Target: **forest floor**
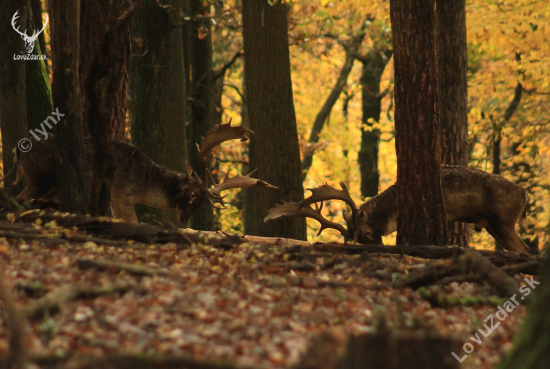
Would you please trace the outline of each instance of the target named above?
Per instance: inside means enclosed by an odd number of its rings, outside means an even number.
[[[374,252],[348,254],[318,249],[301,241],[300,252],[291,244],[271,245],[267,242],[219,243],[220,238],[237,239],[220,235],[217,243],[211,241],[215,236],[189,231],[182,237],[189,242],[145,243],[122,239],[103,241],[95,236],[91,242],[81,228],[59,226],[57,222],[39,218],[23,223],[8,214],[0,224],[0,257],[5,281],[11,290],[16,307],[26,323],[26,345],[35,367],[95,367],[93,360],[105,360],[116,368],[116,362],[152,358],[159,364],[168,358],[210,363],[215,367],[272,368],[288,368],[297,365],[306,351],[311,338],[323,331],[358,334],[374,332],[380,318],[385,319],[389,328],[426,329],[458,342],[457,356],[463,357],[462,344],[472,342],[474,350],[459,367],[466,369],[487,369],[493,367],[507,350],[526,313],[525,305],[518,306],[488,337],[480,336],[481,345],[469,339],[485,324],[485,318],[497,311],[496,305],[439,308],[432,306],[416,289],[395,286],[395,279],[423,269],[433,261],[418,257]],[[485,283],[451,282],[436,288],[450,295],[459,297],[494,294],[494,288]],[[0,330],[0,361],[9,351],[9,337],[5,310]],[[526,275],[516,274],[514,278],[519,283]],[[449,351],[449,360],[455,360]]]

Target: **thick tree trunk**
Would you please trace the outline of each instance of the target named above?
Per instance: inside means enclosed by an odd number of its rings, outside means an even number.
[[[129,0],[124,0],[113,2],[96,2],[81,0],[81,25],[80,42],[81,48],[80,81],[83,105],[83,116],[86,132],[90,135],[93,144],[92,177],[90,201],[90,212],[94,215],[105,215],[110,213],[111,188],[116,166],[116,159],[112,142],[117,133],[124,130],[126,110],[126,89],[129,53],[129,20],[137,8],[138,4]]]
[[[394,44],[395,86],[395,116],[396,150],[398,162],[397,181],[399,208],[397,218],[397,243],[401,245],[418,244],[444,245],[447,241],[447,227],[440,186],[441,157],[439,118],[437,112],[438,97],[437,92],[437,75],[434,42],[435,10],[434,0],[391,0],[390,11]]]
[[[52,93],[46,66],[47,60],[38,60],[25,60],[26,78],[27,111],[28,129],[32,129],[39,128],[42,121],[44,120],[54,111],[52,105]],[[34,16],[35,1],[31,1],[32,9],[29,15],[27,28],[30,35],[35,30],[38,32],[42,28],[43,24],[41,6],[36,11],[40,12],[38,16]],[[35,47],[32,54],[37,56],[45,54],[42,47],[44,40],[43,36],[44,32],[40,32],[38,42],[35,43]]]
[[[200,173],[201,165],[195,143],[200,144],[202,138],[213,127],[213,91],[214,87],[212,57],[211,23],[208,17],[201,17],[209,12],[209,7],[203,5],[203,0],[189,0],[188,7],[189,14],[192,18],[189,38],[191,53],[191,94],[192,98],[191,109],[191,121],[189,127],[189,161],[194,170]],[[214,211],[206,200],[193,215],[190,220],[191,228],[199,230],[215,230]]]
[[[30,135],[27,129],[27,107],[25,73],[25,66],[26,60],[15,60],[16,56],[27,55],[21,36],[13,30],[10,21],[17,10],[19,16],[16,20],[16,26],[22,33],[27,23],[27,16],[26,7],[21,5],[20,1],[0,1],[0,35],[2,39],[2,52],[0,52],[0,124],[2,136],[2,154],[4,174],[14,167],[14,156],[12,151],[19,143],[22,150],[30,149],[30,141],[21,141]],[[22,191],[23,183],[12,187],[12,179],[7,179],[4,183],[4,189],[8,195],[13,196]]]
[[[90,190],[84,144],[84,127],[83,123],[78,69],[80,53],[80,5],[78,1],[64,0],[50,3],[51,27],[51,46],[53,57],[53,97],[58,113],[66,115],[55,125],[56,139],[56,151],[57,195],[66,210],[71,212],[88,213]]]
[[[361,60],[363,64],[361,79],[362,93],[362,108],[363,112],[361,132],[361,147],[358,155],[361,177],[361,197],[368,197],[377,196],[379,188],[378,151],[380,139],[380,131],[373,127],[374,122],[379,122],[381,110],[381,100],[383,97],[380,93],[380,81],[386,65],[391,57],[392,50],[384,51],[374,48]]]
[[[280,190],[273,190],[260,188],[248,191],[248,206],[245,223],[246,234],[292,238],[306,240],[306,224],[304,218],[287,218],[264,223],[263,219],[267,214],[267,210],[277,202],[284,200],[301,201],[304,193],[302,182],[300,156],[291,82],[287,26],[287,4],[280,2],[272,6],[265,0],[248,0],[243,2],[243,33],[245,53],[245,67],[250,127],[256,134],[251,136],[250,151],[250,169],[258,168],[258,176],[270,183],[278,186]]]
[[[436,0],[436,48],[438,75],[440,124],[441,128],[441,146],[442,154],[441,159],[443,164],[468,166],[468,123],[467,118],[468,114],[467,97],[467,54],[465,0],[452,1]],[[449,242],[467,248],[469,244],[469,229],[466,223],[456,222],[449,225]]]
[[[185,126],[186,114],[185,78],[183,60],[183,36],[181,30],[171,25],[182,21],[177,18],[182,1],[172,1],[172,11],[168,13],[152,0],[146,0],[132,18],[132,33],[133,45],[130,69],[130,79],[132,98],[132,140],[145,154],[158,164],[179,172],[185,172],[186,148]],[[137,210],[140,217],[146,213],[153,213],[159,220],[176,222],[175,211],[165,211],[140,205]]]

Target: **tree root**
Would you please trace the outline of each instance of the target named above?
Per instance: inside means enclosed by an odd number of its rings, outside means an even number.
[[[433,288],[420,287],[418,291],[423,298],[429,302],[434,307],[438,307],[443,308],[461,306],[477,306],[484,305],[501,306],[506,300],[506,299],[493,296],[481,296],[479,295],[463,297],[458,297],[438,291]]]

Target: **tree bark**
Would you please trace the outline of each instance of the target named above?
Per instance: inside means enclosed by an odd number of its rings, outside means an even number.
[[[468,166],[468,132],[467,75],[467,53],[465,0],[454,1],[436,0],[436,48],[438,77],[439,111],[441,130],[441,148],[442,154],[441,159],[443,164]],[[469,229],[466,223],[456,222],[448,225],[449,242],[467,248],[469,244]]]
[[[374,122],[379,122],[381,110],[381,101],[383,97],[380,93],[380,81],[386,65],[391,57],[393,51],[389,50],[383,51],[374,47],[365,57],[360,59],[363,64],[361,79],[362,93],[362,108],[363,112],[361,132],[361,147],[358,155],[361,177],[361,193],[362,197],[370,197],[378,195],[379,185],[378,156],[378,150],[380,139],[380,131],[373,127]]]
[[[55,126],[56,146],[56,174],[57,197],[63,203],[63,208],[70,212],[87,213],[89,209],[89,202],[90,190],[84,144],[84,127],[82,117],[82,111],[78,69],[80,53],[80,3],[70,0],[55,1],[50,4],[51,26],[51,46],[53,57],[53,97],[58,112],[65,115]]]
[[[251,0],[243,2],[243,32],[245,55],[245,69],[250,129],[257,134],[251,136],[250,149],[250,169],[259,168],[258,176],[270,183],[279,186],[278,190],[260,188],[248,191],[247,209],[245,223],[246,234],[292,238],[306,240],[306,223],[304,218],[288,218],[264,223],[263,219],[269,209],[273,204],[282,200],[299,201],[303,199],[303,190],[297,128],[293,101],[287,29],[287,4],[280,2],[272,6],[265,0]]]
[[[394,44],[395,85],[395,117],[396,151],[398,163],[397,177],[398,199],[399,208],[397,218],[397,243],[401,245],[418,244],[445,245],[447,241],[447,227],[440,186],[440,159],[441,155],[439,118],[437,111],[438,98],[437,93],[437,75],[434,42],[435,10],[434,0],[391,0],[390,11]]]
[[[2,51],[0,55],[0,123],[2,135],[2,157],[4,174],[14,167],[14,156],[12,150],[21,142],[24,149],[30,141],[25,142],[19,141],[29,136],[27,129],[27,107],[25,73],[25,66],[26,60],[15,60],[15,56],[26,55],[26,51],[21,36],[13,30],[10,21],[17,10],[20,17],[16,19],[16,27],[19,26],[19,30],[23,31],[27,22],[26,2],[16,1],[0,1],[0,35],[2,35]],[[6,193],[11,196],[18,194],[23,188],[23,183],[12,187],[12,181],[6,180],[4,184]]]
[[[212,56],[211,22],[208,17],[201,17],[209,12],[209,6],[203,5],[203,0],[188,0],[188,10],[191,17],[190,33],[189,38],[191,53],[191,94],[192,98],[191,109],[191,122],[189,126],[189,160],[192,167],[197,173],[201,172],[201,165],[195,144],[200,144],[201,140],[213,126],[213,92],[214,88]],[[205,200],[190,219],[191,228],[199,230],[215,230],[214,212],[209,203]]]
[[[26,78],[27,111],[28,125],[28,129],[40,128],[40,123],[44,120],[54,111],[52,105],[52,93],[46,65],[47,60],[29,60],[25,62]],[[33,30],[39,31],[43,25],[41,6],[36,9],[39,13],[36,17],[34,13],[36,4],[36,0],[30,1],[32,9],[29,15],[27,28],[32,35]],[[45,54],[42,47],[44,41],[43,32],[40,32],[38,40],[32,54],[37,55]]]
[[[133,42],[132,57],[130,67],[130,79],[132,99],[132,142],[156,163],[174,171],[184,172],[186,156],[186,136],[185,131],[186,111],[185,78],[183,59],[183,36],[181,30],[172,24],[182,22],[178,19],[181,0],[171,1],[172,9],[169,14],[153,0],[146,0],[132,18],[131,29]],[[139,205],[137,214],[152,213],[160,220],[176,222],[175,210],[167,211]]]
[[[129,0],[110,2],[96,2],[81,0],[81,26],[80,41],[81,49],[80,82],[83,105],[83,118],[86,131],[91,137],[93,146],[92,165],[92,177],[90,201],[90,212],[95,215],[110,215],[111,186],[116,168],[116,159],[112,142],[118,132],[124,131],[126,111],[126,91],[129,51],[129,20],[139,5]]]

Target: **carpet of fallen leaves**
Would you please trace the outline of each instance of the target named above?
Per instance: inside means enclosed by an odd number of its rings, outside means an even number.
[[[131,244],[114,246],[90,242],[58,244],[45,240],[26,241],[0,238],[0,257],[5,260],[6,276],[18,306],[23,312],[42,298],[63,295],[62,291],[78,284],[82,288],[124,286],[119,292],[62,300],[58,311],[47,311],[29,321],[29,349],[36,354],[68,357],[81,354],[102,356],[111,353],[139,353],[189,355],[196,359],[223,359],[243,367],[284,368],[297,364],[312,336],[328,328],[340,327],[349,332],[373,332],[377,314],[383,313],[390,326],[412,326],[419,323],[440,333],[474,345],[474,352],[461,364],[461,368],[491,368],[511,346],[511,339],[520,325],[525,312],[525,306],[515,309],[491,335],[482,338],[481,346],[469,340],[473,333],[483,327],[485,317],[497,310],[494,306],[443,308],[434,308],[410,288],[393,289],[391,283],[393,275],[421,268],[429,261],[413,257],[382,254],[324,256],[305,263],[291,259],[286,246],[270,249],[247,243],[229,250],[210,247],[206,243],[186,246],[173,244],[157,245]],[[161,272],[155,275],[138,276],[119,270],[79,269],[78,259],[118,262],[144,266]],[[446,292],[461,295],[488,293],[490,287],[456,282],[448,286]],[[6,325],[2,322],[0,330],[0,357],[8,352]]]

